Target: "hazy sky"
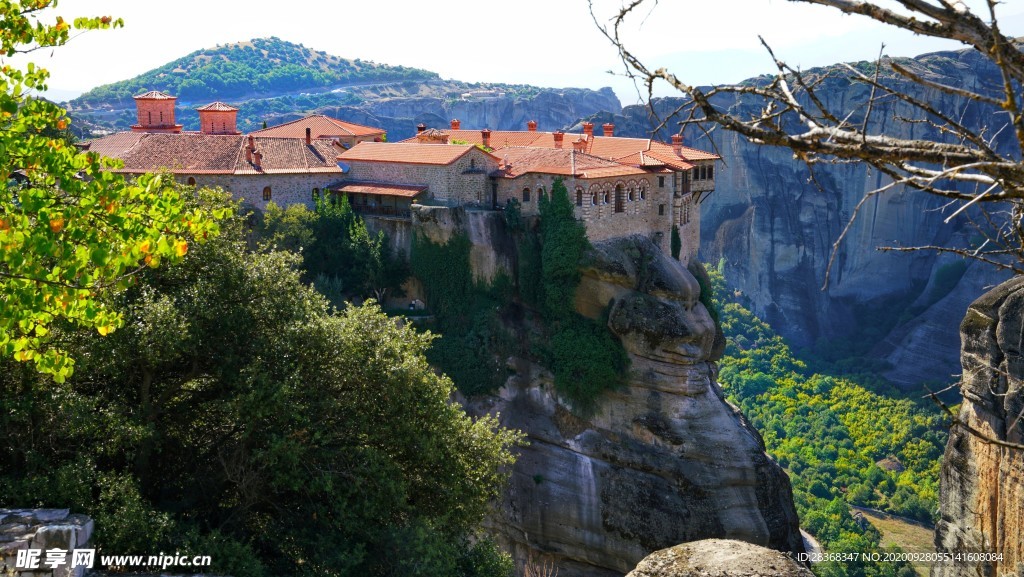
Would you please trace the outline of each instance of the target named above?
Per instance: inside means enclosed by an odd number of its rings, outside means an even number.
[[[199,49],[259,37],[274,36],[339,56],[425,68],[451,79],[597,88],[611,85],[626,105],[637,98],[627,81],[608,74],[609,70],[622,71],[614,50],[595,28],[586,0],[518,0],[510,3],[479,0],[380,0],[355,2],[348,0],[179,0],[159,4],[150,0],[60,0],[57,12],[66,17],[111,14],[125,19],[125,29],[89,32],[74,39],[67,47],[31,54],[31,59],[51,69],[51,96],[60,99],[102,84],[129,78]],[[652,11],[634,19],[629,45],[648,62],[667,67],[692,84],[728,83],[773,70],[772,63],[757,39],[761,34],[781,58],[801,67],[875,58],[884,42],[887,54],[908,56],[958,45],[913,36],[835,10],[778,0],[661,0]],[[1024,35],[1024,0],[1011,0],[1002,7],[1003,30],[1010,35]],[[617,0],[594,0],[601,18],[607,18],[621,2]]]

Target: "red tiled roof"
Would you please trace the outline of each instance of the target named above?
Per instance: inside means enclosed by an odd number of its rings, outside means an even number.
[[[184,174],[233,174],[342,173],[336,162],[338,150],[330,141],[315,141],[306,146],[304,139],[272,138],[254,138],[256,150],[261,153],[261,170],[246,159],[245,148],[248,144],[248,138],[240,135],[214,135],[199,133],[183,133],[175,134],[122,132],[88,142],[90,150],[123,161],[124,167],[119,172],[138,173],[162,170]]]
[[[412,164],[447,165],[453,163],[476,147],[472,145],[428,144],[405,141],[397,143],[363,142],[357,144],[339,155],[339,160],[346,161],[365,161],[390,162]]]
[[[528,173],[539,173],[594,178],[601,176],[611,176],[633,174],[647,174],[642,169],[586,154],[569,149],[553,149],[533,147],[510,147],[497,150],[494,155],[503,158],[506,164],[505,175],[513,178]]]
[[[147,133],[139,132],[126,131],[87,141],[84,144],[88,146],[87,150],[99,153],[102,156],[114,158],[122,158],[124,154],[138,143]]]
[[[588,140],[583,133],[562,133],[562,149],[572,149],[572,143],[582,139],[587,140],[587,153],[612,160],[620,160],[640,152],[654,152],[664,162],[669,158],[673,158],[675,163],[699,160],[716,160],[721,158],[715,154],[685,146],[681,147],[682,156],[676,155],[672,145],[654,140],[639,138],[594,136]],[[553,132],[507,131],[496,131],[491,131],[490,146],[495,149],[527,146],[531,147],[556,148]],[[449,135],[449,142],[459,140],[474,144],[482,144],[482,135],[480,130],[441,130]],[[401,142],[415,142],[417,137],[413,137]]]
[[[356,124],[336,119],[323,115],[311,115],[297,120],[253,132],[253,136],[262,137],[285,138],[305,138],[305,128],[310,128],[312,138],[379,136],[386,133],[383,129]]]
[[[406,198],[413,198],[428,188],[424,186],[400,185],[391,184],[365,182],[354,182],[330,189],[338,192],[367,194],[387,196],[394,196]]]
[[[149,91],[142,94],[132,97],[135,99],[144,99],[165,100],[169,99],[172,100],[176,100],[176,97],[167,94],[159,91]]]
[[[201,111],[235,111],[240,110],[223,102],[217,101],[197,108],[196,110]]]

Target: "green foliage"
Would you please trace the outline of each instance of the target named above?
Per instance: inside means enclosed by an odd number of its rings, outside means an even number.
[[[670,245],[672,258],[678,260],[681,252],[682,243],[678,227],[677,225],[673,225],[671,231]]]
[[[629,365],[628,357],[621,344],[607,328],[605,323],[600,323],[573,313],[554,323],[549,344],[541,349],[541,355],[553,372],[555,386],[560,393],[570,400],[575,410],[586,413],[594,409],[601,394],[620,387]]]
[[[519,435],[500,429],[494,419],[470,420],[458,406],[450,404],[451,380],[436,374],[423,356],[433,338],[385,316],[377,306],[351,307],[332,317],[323,298],[300,280],[298,256],[288,252],[248,249],[243,221],[226,224],[224,235],[190,251],[178,266],[144,272],[138,285],[117,296],[115,306],[125,311],[126,327],[104,339],[87,332],[62,332],[61,337],[82,360],[76,373],[64,383],[46,383],[41,376],[6,359],[0,371],[0,495],[11,502],[67,506],[98,518],[100,547],[112,553],[176,549],[201,550],[208,538],[233,575],[287,574],[385,576],[415,574],[503,577],[501,555],[472,545],[472,536],[503,481]]]
[[[562,180],[558,178],[552,184],[550,200],[542,191],[539,196],[541,251],[541,284],[543,291],[542,309],[546,317],[552,320],[561,320],[574,313],[574,295],[580,279],[580,269],[585,251],[590,247],[584,224],[575,218],[573,204],[569,198],[567,190]]]
[[[850,517],[848,504],[868,506],[930,523],[937,508],[939,467],[946,440],[946,424],[936,408],[874,383],[864,383],[851,377],[836,377],[812,372],[769,327],[737,303],[723,300],[717,302],[727,342],[726,356],[720,362],[720,381],[728,394],[761,433],[769,452],[789,471],[802,524],[831,551],[877,551],[879,538],[873,529],[862,530]],[[814,568],[821,575],[894,575],[904,571],[902,566],[851,564],[828,564]],[[709,272],[716,295],[728,294],[720,271]],[[890,457],[904,466],[904,471],[882,469],[875,463]]]
[[[255,93],[291,92],[347,84],[408,80],[428,80],[438,78],[437,74],[425,70],[340,58],[276,38],[270,37],[198,51],[131,79],[95,88],[72,102],[77,106],[96,106],[118,101],[127,102],[135,95],[148,90],[161,90],[175,95],[186,101],[239,98]]]
[[[95,154],[81,154],[60,135],[70,127],[66,111],[46,101],[25,96],[33,90],[45,90],[49,72],[29,63],[23,71],[5,64],[0,71],[0,172],[5,180],[0,193],[0,356],[34,364],[35,368],[59,381],[73,373],[74,359],[54,343],[50,334],[56,324],[67,322],[108,334],[121,325],[121,315],[98,297],[125,288],[138,268],[180,259],[188,249],[190,240],[217,233],[216,216],[186,207],[184,193],[162,176],[143,176],[133,184],[109,170],[114,165]],[[68,39],[72,27],[59,16],[51,23],[40,20],[41,13],[54,2],[40,0],[28,6],[0,2],[0,53],[10,56],[20,51],[63,45]],[[75,19],[74,28],[81,30],[118,27],[122,21],[104,17]]]

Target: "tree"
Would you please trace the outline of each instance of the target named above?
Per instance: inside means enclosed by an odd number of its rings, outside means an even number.
[[[891,6],[851,0],[791,0],[835,8],[847,14],[857,14],[921,35],[957,40],[978,53],[979,60],[994,68],[1002,80],[995,86],[958,87],[940,84],[893,59],[881,57],[865,71],[845,64],[845,76],[870,88],[871,96],[861,110],[839,110],[817,95],[816,89],[831,78],[826,74],[800,72],[774,57],[778,73],[770,79],[735,86],[695,87],[668,70],[647,65],[633,54],[621,39],[638,8],[654,1],[632,0],[607,25],[597,24],[619,50],[628,74],[643,83],[651,95],[655,82],[666,82],[689,98],[689,104],[678,111],[684,123],[712,124],[739,133],[752,142],[789,148],[812,169],[817,162],[865,162],[889,177],[890,182],[864,196],[833,248],[839,245],[865,200],[901,185],[949,200],[947,222],[961,214],[970,220],[981,240],[974,246],[885,247],[881,250],[918,250],[924,248],[973,258],[1024,275],[1024,166],[1019,162],[1024,150],[1024,55],[1019,44],[1000,30],[996,0],[986,0],[987,14],[978,16],[958,0],[899,0]],[[960,110],[945,110],[900,88],[898,83],[908,83],[955,98],[961,102]],[[743,117],[721,105],[726,96],[753,102],[758,113]],[[960,120],[969,107],[991,121],[990,125],[972,128]],[[919,138],[894,137],[894,126],[928,126]],[[887,114],[886,132],[871,130],[871,120],[879,114]],[[1011,140],[1010,146],[996,147],[999,139]],[[902,108],[888,105],[896,100]]]
[[[114,297],[130,322],[108,338],[83,332],[65,335],[82,363],[64,384],[42,386],[38,374],[10,369],[14,361],[0,362],[0,493],[10,501],[74,508],[98,517],[97,540],[110,551],[163,550],[190,546],[222,563],[228,556],[201,550],[218,542],[241,556],[218,572],[236,575],[283,574],[393,576],[506,577],[492,547],[470,543],[490,503],[499,493],[520,434],[500,428],[494,418],[470,419],[450,398],[453,383],[430,367],[423,356],[433,337],[384,315],[377,306],[349,307],[335,316],[322,297],[300,279],[298,255],[286,251],[248,250],[244,218],[225,222],[222,235],[189,252],[178,266],[143,271],[138,284]],[[41,423],[50,423],[44,436],[34,432]]]
[[[4,63],[0,71],[0,171],[4,181],[0,197],[0,355],[35,364],[36,369],[60,381],[72,374],[74,360],[50,339],[51,328],[62,321],[93,329],[105,336],[121,325],[124,319],[100,297],[127,286],[140,269],[157,266],[162,260],[179,261],[189,249],[189,239],[202,239],[217,232],[216,218],[197,209],[186,209],[181,195],[164,176],[143,176],[133,183],[110,171],[116,164],[93,153],[79,153],[68,143],[51,135],[70,126],[66,111],[45,100],[28,96],[33,91],[45,91],[48,72],[29,63],[23,71]],[[56,4],[56,0],[35,0],[28,5],[0,2],[0,51],[7,56],[64,44],[70,37],[71,26],[59,16],[50,24],[40,21],[40,12]],[[122,22],[108,16],[76,19],[72,27],[81,31],[122,26]]]

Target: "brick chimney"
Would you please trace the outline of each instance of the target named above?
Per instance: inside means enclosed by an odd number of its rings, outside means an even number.
[[[237,129],[237,117],[238,109],[226,104],[222,102],[213,102],[197,109],[199,114],[200,122],[200,131],[205,134],[221,134],[236,135],[241,133]]]
[[[586,137],[588,139],[592,138],[594,126],[593,123],[585,122],[583,125],[583,130]]]
[[[256,150],[253,154],[255,167],[258,170],[262,170],[262,153]]]
[[[306,126],[305,131],[305,142],[307,146],[311,145],[311,128]]]
[[[452,130],[460,130],[461,122],[459,119],[452,119],[450,122],[450,126]]]
[[[682,156],[682,150],[681,152],[683,138],[681,134],[673,134],[671,138],[672,138],[672,143],[673,149],[676,155]]]
[[[416,128],[417,130],[417,134],[423,133],[426,129],[427,128],[425,124],[421,123],[419,124],[418,124]]]
[[[252,154],[253,150],[247,146],[246,148],[245,146],[246,161],[250,164],[254,163],[253,162],[253,156]]]
[[[610,123],[606,123],[602,125],[603,133],[604,137],[613,137],[614,133],[614,124]]]
[[[560,130],[553,133],[553,136],[555,148],[560,149],[563,147],[564,132]]]
[[[531,120],[527,122],[527,127],[529,132],[536,132],[537,128],[537,123],[535,120]]]
[[[580,138],[573,142],[574,151],[579,152],[585,152],[587,147],[587,142],[584,138]]]
[[[484,147],[490,148],[490,144],[491,132],[489,129],[485,128],[481,130],[482,143]]]

